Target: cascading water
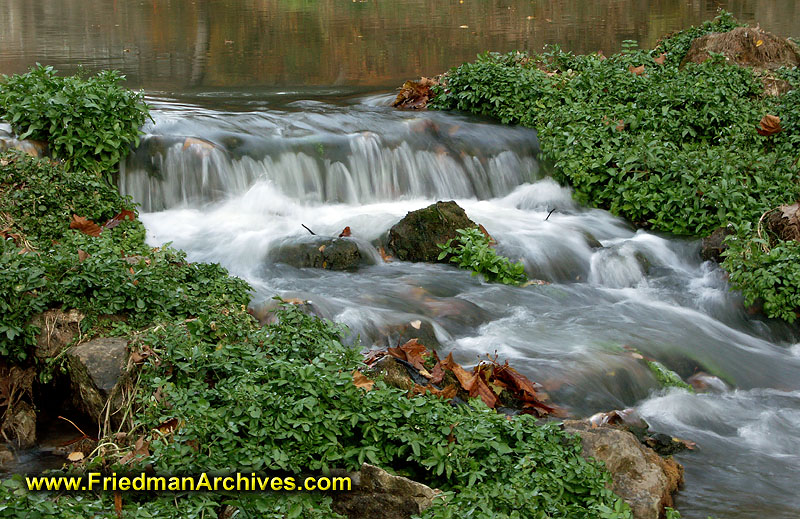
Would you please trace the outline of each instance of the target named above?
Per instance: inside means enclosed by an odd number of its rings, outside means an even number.
[[[699,451],[678,455],[687,472],[687,486],[677,500],[684,517],[796,518],[800,502],[794,489],[800,470],[800,345],[790,328],[749,316],[717,266],[699,261],[697,242],[638,231],[608,213],[576,206],[569,191],[538,172],[536,133],[451,114],[395,112],[385,106],[386,96],[342,104],[297,101],[280,111],[218,112],[161,100],[142,145],[121,170],[120,189],[142,204],[142,216],[153,245],[169,242],[187,251],[191,260],[219,262],[254,285],[257,301],[278,294],[308,298],[328,317],[343,322],[367,345],[384,340],[385,329],[417,320],[429,324],[445,351],[453,350],[458,361],[468,363],[494,352],[546,386],[554,400],[578,416],[635,405],[655,429],[698,442]],[[296,268],[271,261],[270,250],[307,234],[303,223],[321,235],[336,235],[347,225],[364,242],[377,242],[406,212],[452,197],[497,239],[499,252],[525,263],[528,274],[551,284],[522,288],[488,284],[453,266],[379,261],[354,273]],[[631,346],[687,377],[700,369],[722,379],[715,391],[694,395],[681,390],[662,391],[646,366],[625,352]]]

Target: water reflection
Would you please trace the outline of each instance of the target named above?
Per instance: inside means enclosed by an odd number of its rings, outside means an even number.
[[[662,35],[712,17],[720,5],[744,20],[760,22],[763,27],[783,35],[800,34],[800,9],[793,0],[716,2],[712,1],[576,0],[543,3],[526,0],[198,0],[191,2],[160,0],[127,1],[41,0],[4,0],[0,9],[0,73],[22,72],[38,60],[70,73],[78,67],[123,69],[133,84],[152,90],[182,91],[196,87],[335,85],[376,89],[395,86],[402,80],[422,74],[431,75],[470,59],[483,50],[539,49],[546,43],[558,43],[574,52],[617,51],[623,39],[635,39],[650,46]]]

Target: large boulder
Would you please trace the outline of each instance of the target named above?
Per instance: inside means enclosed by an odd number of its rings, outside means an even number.
[[[609,426],[596,426],[587,421],[564,421],[564,431],[581,437],[584,457],[603,461],[613,480],[612,490],[627,502],[632,508],[634,519],[658,519],[664,516],[664,508],[673,506],[673,495],[683,483],[683,467],[670,458],[664,459],[651,449],[641,444],[631,432]]]
[[[73,405],[98,424],[105,420],[105,405],[111,405],[109,416],[113,424],[117,424],[116,405],[121,397],[120,387],[126,379],[128,359],[128,340],[124,338],[98,338],[72,347],[68,352],[68,368],[72,393]]]
[[[363,251],[357,240],[350,238],[337,238],[313,235],[300,238],[294,238],[285,240],[272,249],[269,256],[271,261],[288,264],[298,268],[318,268],[332,270],[354,270],[363,265],[370,263],[371,257]]]
[[[709,33],[694,40],[681,65],[690,62],[701,63],[710,58],[712,54],[723,54],[727,60],[740,66],[753,68],[760,71],[774,71],[781,67],[794,67],[800,65],[800,54],[796,45],[784,38],[779,37],[755,27],[740,27],[724,33]]]
[[[408,519],[419,514],[432,505],[433,501],[437,494],[433,489],[422,484],[400,476],[394,476],[380,468],[364,463],[360,471],[350,475],[353,486],[352,492],[343,492],[334,494],[333,508],[338,513],[344,515],[350,519]]]
[[[457,236],[456,229],[475,228],[477,224],[468,218],[464,210],[453,201],[439,201],[425,208],[410,212],[399,222],[390,229],[387,244],[390,249],[399,260],[408,261],[439,262],[438,257],[441,252],[437,244],[443,244]]]

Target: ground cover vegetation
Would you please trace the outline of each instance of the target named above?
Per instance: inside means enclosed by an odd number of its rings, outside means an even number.
[[[457,264],[461,268],[473,271],[473,275],[481,275],[489,282],[495,282],[512,285],[519,285],[527,281],[527,277],[524,271],[524,265],[520,262],[514,263],[508,258],[497,254],[492,245],[490,238],[478,228],[457,229],[457,237],[449,240],[443,244],[438,244],[441,251],[438,257],[439,260],[450,257],[449,261]]]
[[[476,398],[458,407],[431,395],[413,396],[378,379],[370,392],[355,386],[352,373],[364,364],[355,348],[341,343],[341,327],[309,315],[290,305],[277,311],[277,323],[262,328],[246,310],[250,295],[248,284],[215,265],[188,262],[183,253],[169,247],[149,248],[133,205],[106,182],[111,162],[101,151],[98,164],[73,149],[56,162],[11,152],[0,156],[0,213],[3,217],[0,264],[0,364],[30,365],[40,362],[33,353],[36,331],[29,318],[47,308],[78,309],[87,316],[81,323],[85,336],[114,334],[129,337],[134,370],[122,430],[109,429],[89,456],[59,472],[80,474],[89,469],[121,473],[147,469],[166,476],[211,471],[323,473],[332,468],[355,470],[366,460],[442,489],[443,500],[423,513],[426,518],[630,518],[629,507],[606,487],[610,477],[601,467],[581,457],[580,443],[553,424],[541,424],[528,414],[509,420]],[[128,517],[221,517],[236,509],[239,517],[278,518],[333,518],[332,496],[319,493],[135,493],[131,494],[27,492],[20,476],[0,481],[0,515],[11,518]],[[8,100],[19,79],[9,78],[0,83],[0,99]],[[51,74],[39,71],[41,81],[51,81]],[[105,117],[118,113],[107,107]]]
[[[766,244],[755,230],[762,214],[799,198],[800,142],[800,71],[784,68],[773,73],[793,89],[780,96],[766,96],[760,75],[752,69],[740,67],[717,55],[702,63],[682,63],[694,39],[705,34],[729,31],[741,25],[724,11],[714,20],[666,37],[652,50],[639,49],[635,42],[626,42],[623,52],[607,58],[600,53],[577,56],[553,46],[539,54],[487,53],[448,72],[434,88],[431,108],[466,111],[537,129],[544,158],[553,162],[553,176],[573,187],[578,201],[608,210],[648,229],[684,235],[706,235],[716,228],[730,225],[736,232],[724,263],[734,287],[742,291],[748,303],[761,301],[766,315],[793,321],[800,306],[798,291],[798,243],[782,241]],[[775,120],[764,116],[779,117],[779,132],[774,126]]]

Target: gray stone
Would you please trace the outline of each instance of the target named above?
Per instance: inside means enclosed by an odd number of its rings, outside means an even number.
[[[725,227],[719,227],[713,231],[710,235],[703,238],[701,248],[701,256],[704,261],[712,261],[720,264],[723,260],[722,253],[727,250],[728,246],[724,242],[725,238],[735,233],[732,229]]]
[[[128,351],[127,346],[128,340],[124,338],[98,338],[71,348],[68,353],[68,364],[73,403],[76,407],[98,423],[102,422],[105,417],[105,407],[111,398],[112,409],[110,414],[113,423],[113,404],[119,396],[117,387],[124,379],[127,372]]]
[[[564,422],[565,431],[581,437],[584,457],[603,461],[613,480],[612,490],[632,507],[634,519],[658,519],[663,516],[664,508],[673,506],[672,496],[683,482],[683,467],[671,458],[662,458],[651,449],[641,444],[637,438],[630,432],[610,426],[595,427],[587,421],[576,421],[570,420]]]
[[[394,476],[382,469],[365,463],[359,473],[351,474],[351,479],[354,484],[353,491],[334,494],[333,508],[338,513],[346,516],[351,519],[408,519],[419,514],[432,505],[437,492],[425,485],[400,476]]]

